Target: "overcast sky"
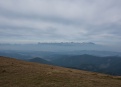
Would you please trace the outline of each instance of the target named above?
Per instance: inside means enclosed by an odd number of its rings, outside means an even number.
[[[67,41],[80,42],[92,42],[102,44],[116,45],[120,45],[121,43],[121,0],[0,0],[0,42],[3,43],[27,43],[48,42],[59,42],[64,41],[69,42]]]

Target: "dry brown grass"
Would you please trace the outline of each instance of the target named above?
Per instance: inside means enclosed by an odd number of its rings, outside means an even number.
[[[26,62],[10,58],[2,57],[0,57],[0,87],[121,87],[121,77],[119,76],[120,77],[111,76],[103,74],[96,73],[84,71],[71,69],[59,67],[47,65],[35,63]]]

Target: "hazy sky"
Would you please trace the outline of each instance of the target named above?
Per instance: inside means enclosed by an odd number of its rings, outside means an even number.
[[[121,43],[121,0],[0,0],[0,42],[3,43],[9,43],[7,42],[14,43],[19,43],[48,42],[68,41],[83,42],[93,42],[103,44],[107,44],[112,45],[110,44],[116,45],[120,45]]]

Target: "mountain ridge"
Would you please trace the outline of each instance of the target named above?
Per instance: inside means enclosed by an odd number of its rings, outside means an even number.
[[[59,66],[71,68],[83,70],[98,72],[103,73],[114,75],[121,75],[121,69],[120,65],[121,67],[121,63],[120,60],[121,62],[121,57],[117,56],[113,56],[103,57],[96,56],[85,54],[84,55],[80,55],[68,56],[63,56],[60,58],[54,59],[52,62]]]
[[[54,64],[46,60],[43,60],[45,59],[38,57],[33,58],[29,59],[26,61],[33,62],[44,64],[52,65]]]

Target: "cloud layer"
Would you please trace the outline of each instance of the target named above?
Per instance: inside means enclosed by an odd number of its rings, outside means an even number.
[[[102,44],[107,44],[112,45],[121,44],[121,9],[121,0],[11,0],[5,1],[7,0],[1,0],[0,3],[0,41],[4,43],[8,42],[13,43],[21,43],[48,42],[66,41],[85,42],[94,42]]]

